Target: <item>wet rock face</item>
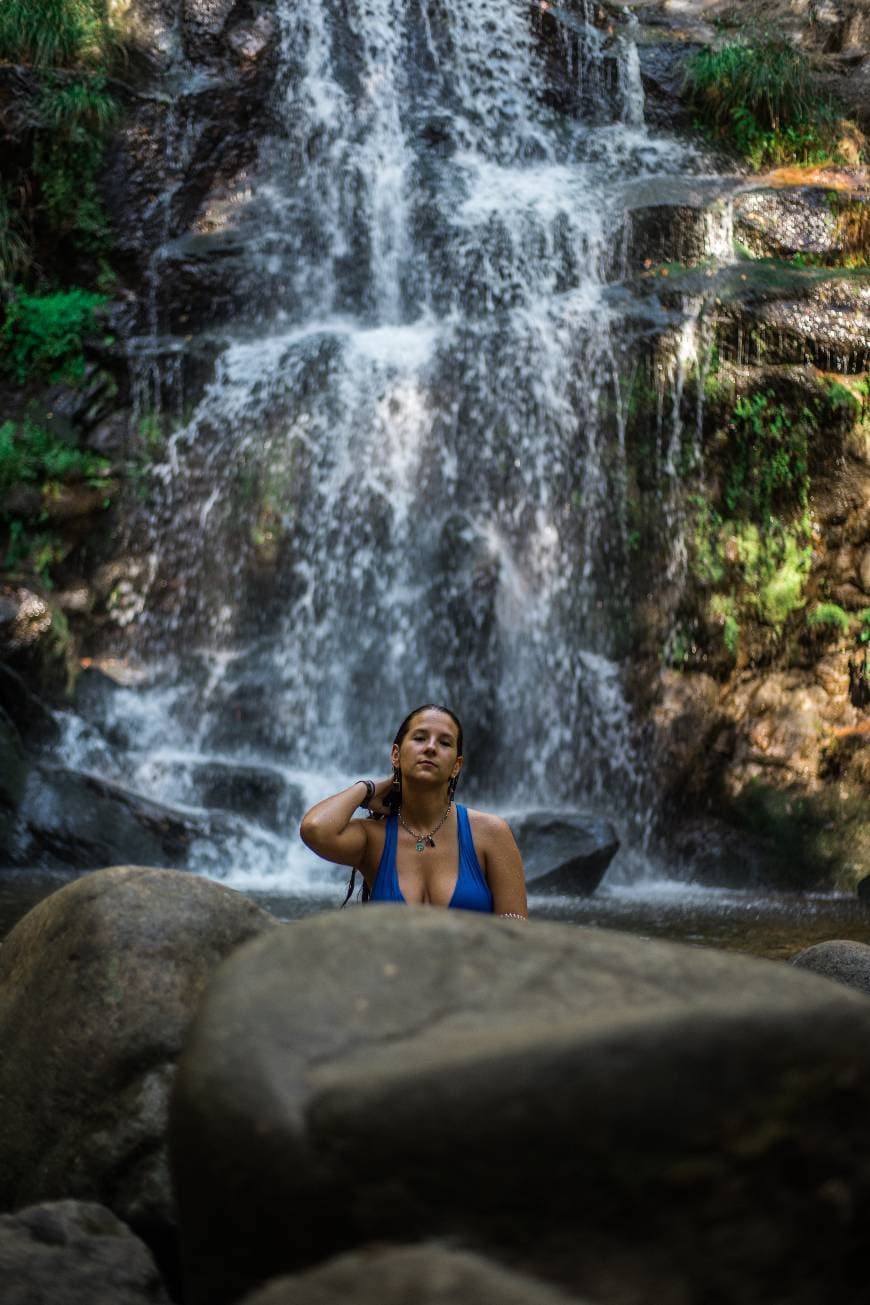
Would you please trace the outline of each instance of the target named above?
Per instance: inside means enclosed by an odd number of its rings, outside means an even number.
[[[59,1305],[168,1305],[169,1300],[154,1261],[146,1246],[106,1208],[96,1203],[65,1200],[28,1207],[12,1215],[0,1215],[0,1272],[2,1276],[4,1305],[37,1305],[41,1302],[55,1302]]]
[[[86,876],[44,899],[15,926],[0,949],[0,1100],[0,1209],[12,1210],[28,1203],[67,1197],[101,1201],[154,1244],[168,1237],[175,1219],[164,1147],[167,1104],[176,1059],[202,990],[214,966],[239,944],[274,925],[273,919],[239,894],[202,879],[175,872],[121,867]]]
[[[464,913],[381,907],[311,919],[272,932],[239,951],[213,978],[180,1063],[171,1112],[172,1168],[180,1211],[188,1302],[224,1305],[272,1275],[292,1271],[357,1243],[445,1238],[590,1298],[679,1302],[717,1294],[759,1305],[775,1279],[782,1300],[803,1305],[846,1291],[847,1265],[862,1253],[870,1182],[863,1160],[870,1065],[870,1005],[863,998],[785,966],[574,926],[467,918]],[[850,1192],[856,1217],[820,1241],[830,1172],[840,1173]]]
[[[130,11],[135,51],[142,55],[141,89],[128,97],[124,122],[107,159],[106,196],[116,235],[117,254],[132,277],[141,283],[158,249],[195,227],[199,215],[238,189],[268,127],[279,28],[272,7],[264,3],[241,4],[236,0],[180,0],[176,3],[135,0]],[[236,301],[227,288],[227,309]]]
[[[815,188],[801,188],[793,190],[754,191],[735,199],[735,235],[757,256],[789,256],[798,253],[824,254],[833,258],[842,253],[843,244],[838,232],[836,213],[829,200],[829,191]]]

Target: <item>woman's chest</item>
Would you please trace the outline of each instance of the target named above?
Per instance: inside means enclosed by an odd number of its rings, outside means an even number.
[[[447,906],[456,887],[460,872],[459,847],[455,844],[446,847],[443,843],[433,848],[428,847],[419,853],[413,844],[398,847],[396,851],[396,871],[399,887],[405,900],[410,904],[423,903]]]

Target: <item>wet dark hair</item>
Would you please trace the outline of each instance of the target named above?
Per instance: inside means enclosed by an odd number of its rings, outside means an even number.
[[[422,711],[436,711],[444,714],[452,720],[457,729],[457,757],[463,756],[463,727],[457,715],[449,708],[441,704],[427,703],[414,708],[405,718],[400,725],[393,741],[394,746],[400,746],[410,729],[413,718]],[[393,781],[390,792],[386,800],[391,816],[397,813],[402,801],[402,792],[401,775],[398,767],[393,767]],[[353,893],[356,873],[358,868],[354,867],[351,872],[345,897],[341,907],[346,906]],[[448,798],[452,803],[458,779],[457,775],[448,782]],[[360,897],[362,902],[368,901],[370,896],[369,886],[363,878]]]

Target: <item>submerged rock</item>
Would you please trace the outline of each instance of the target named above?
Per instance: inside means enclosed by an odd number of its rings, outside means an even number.
[[[863,1158],[870,1136],[865,1104],[870,1081],[870,1006],[859,996],[786,966],[577,926],[509,922],[449,912],[386,908],[313,918],[269,933],[233,956],[213,978],[179,1065],[171,1112],[171,1166],[180,1210],[188,1305],[224,1305],[271,1276],[297,1269],[357,1243],[446,1238],[594,1298],[678,1302],[717,1297],[760,1305],[776,1281],[779,1300],[812,1305],[823,1299],[853,1299],[850,1273],[864,1260],[870,1177]],[[818,1227],[831,1228],[831,1173],[848,1189],[852,1217],[822,1239]]]
[[[519,1305],[580,1305],[578,1298],[565,1296],[560,1290],[524,1275],[513,1273],[477,1255],[432,1243],[411,1247],[379,1247],[349,1253],[304,1274],[277,1278],[245,1298],[241,1305],[410,1305]]]
[[[870,995],[870,945],[850,940],[832,940],[816,944],[801,951],[791,958],[791,964],[801,969],[805,969]]]
[[[146,1245],[107,1209],[96,1203],[65,1200],[31,1206],[12,1215],[0,1216],[0,1276],[3,1305],[168,1305],[168,1299],[155,1263]]]
[[[583,813],[538,811],[507,817],[523,857],[529,891],[538,894],[589,894],[595,891],[619,848],[619,840],[612,825],[601,818]]]
[[[239,894],[201,878],[166,870],[120,867],[85,876],[38,903],[14,928],[0,948],[0,1099],[0,1210],[64,1196],[101,1201],[155,1245],[168,1235],[174,1219],[164,1140],[168,1096],[176,1058],[209,973],[234,947],[275,924],[271,917]]]

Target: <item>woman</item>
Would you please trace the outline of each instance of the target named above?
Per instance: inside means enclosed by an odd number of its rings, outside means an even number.
[[[381,781],[362,780],[313,806],[303,817],[300,833],[307,846],[327,860],[360,868],[371,900],[476,910],[524,920],[528,916],[522,859],[509,827],[502,818],[453,804],[453,795],[463,763],[461,723],[451,710],[431,703],[413,710],[399,728],[392,747],[393,776]],[[353,819],[355,810],[361,806],[386,819]]]

